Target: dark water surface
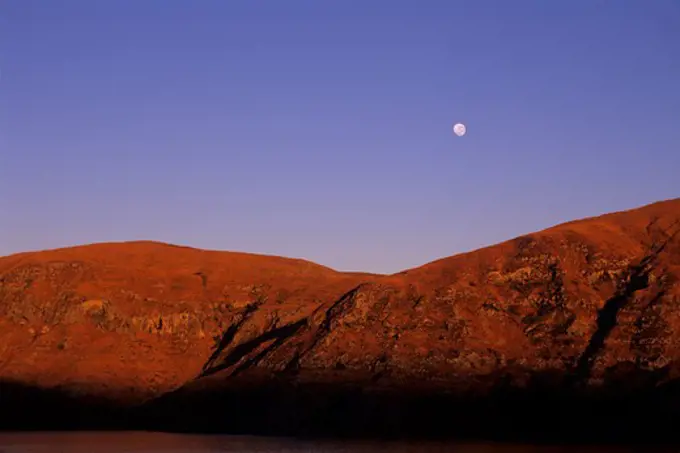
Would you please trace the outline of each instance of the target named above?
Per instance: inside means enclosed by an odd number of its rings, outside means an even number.
[[[0,433],[0,453],[199,453],[215,453],[219,452],[242,453],[256,452],[261,453],[300,453],[304,452],[325,453],[374,453],[381,452],[428,453],[441,452],[474,453],[603,453],[646,452],[653,450],[642,448],[628,448],[537,446],[493,444],[434,443],[418,442],[414,443],[398,442],[310,441],[287,439],[229,436],[181,435],[170,434],[135,432],[109,433],[71,432],[67,433]]]

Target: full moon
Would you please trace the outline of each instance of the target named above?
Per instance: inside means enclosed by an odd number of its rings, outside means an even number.
[[[465,135],[466,131],[466,127],[465,125],[461,123],[458,123],[453,126],[453,131],[458,137]]]

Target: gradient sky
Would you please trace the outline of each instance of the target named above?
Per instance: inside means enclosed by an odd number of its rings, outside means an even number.
[[[550,0],[267,0],[1,0],[0,13],[0,255],[93,242],[150,239],[205,248],[303,257],[341,270],[393,272],[570,220],[680,196],[680,3],[676,0]],[[454,121],[466,122],[469,134],[459,139],[450,132]]]

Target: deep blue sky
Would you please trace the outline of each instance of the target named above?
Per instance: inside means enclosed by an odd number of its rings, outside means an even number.
[[[2,0],[0,10],[0,254],[93,242],[150,239],[199,247],[303,257],[338,269],[392,272],[577,218],[628,208],[680,195],[680,5],[677,0],[490,1],[486,0],[259,0]],[[454,121],[466,122],[469,134],[459,139],[450,132]]]

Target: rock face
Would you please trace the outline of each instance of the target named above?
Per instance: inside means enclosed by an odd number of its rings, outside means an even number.
[[[144,426],[182,430],[268,433],[389,434],[394,432],[435,435],[465,432],[544,433],[578,429],[591,435],[620,435],[625,423],[632,424],[644,438],[646,422],[659,432],[680,402],[680,266],[680,199],[566,224],[389,276],[337,272],[305,261],[235,253],[205,251],[154,243],[101,244],[0,258],[0,378],[8,385],[29,386],[34,392],[58,389],[70,398],[94,398],[128,408],[127,419]]]

